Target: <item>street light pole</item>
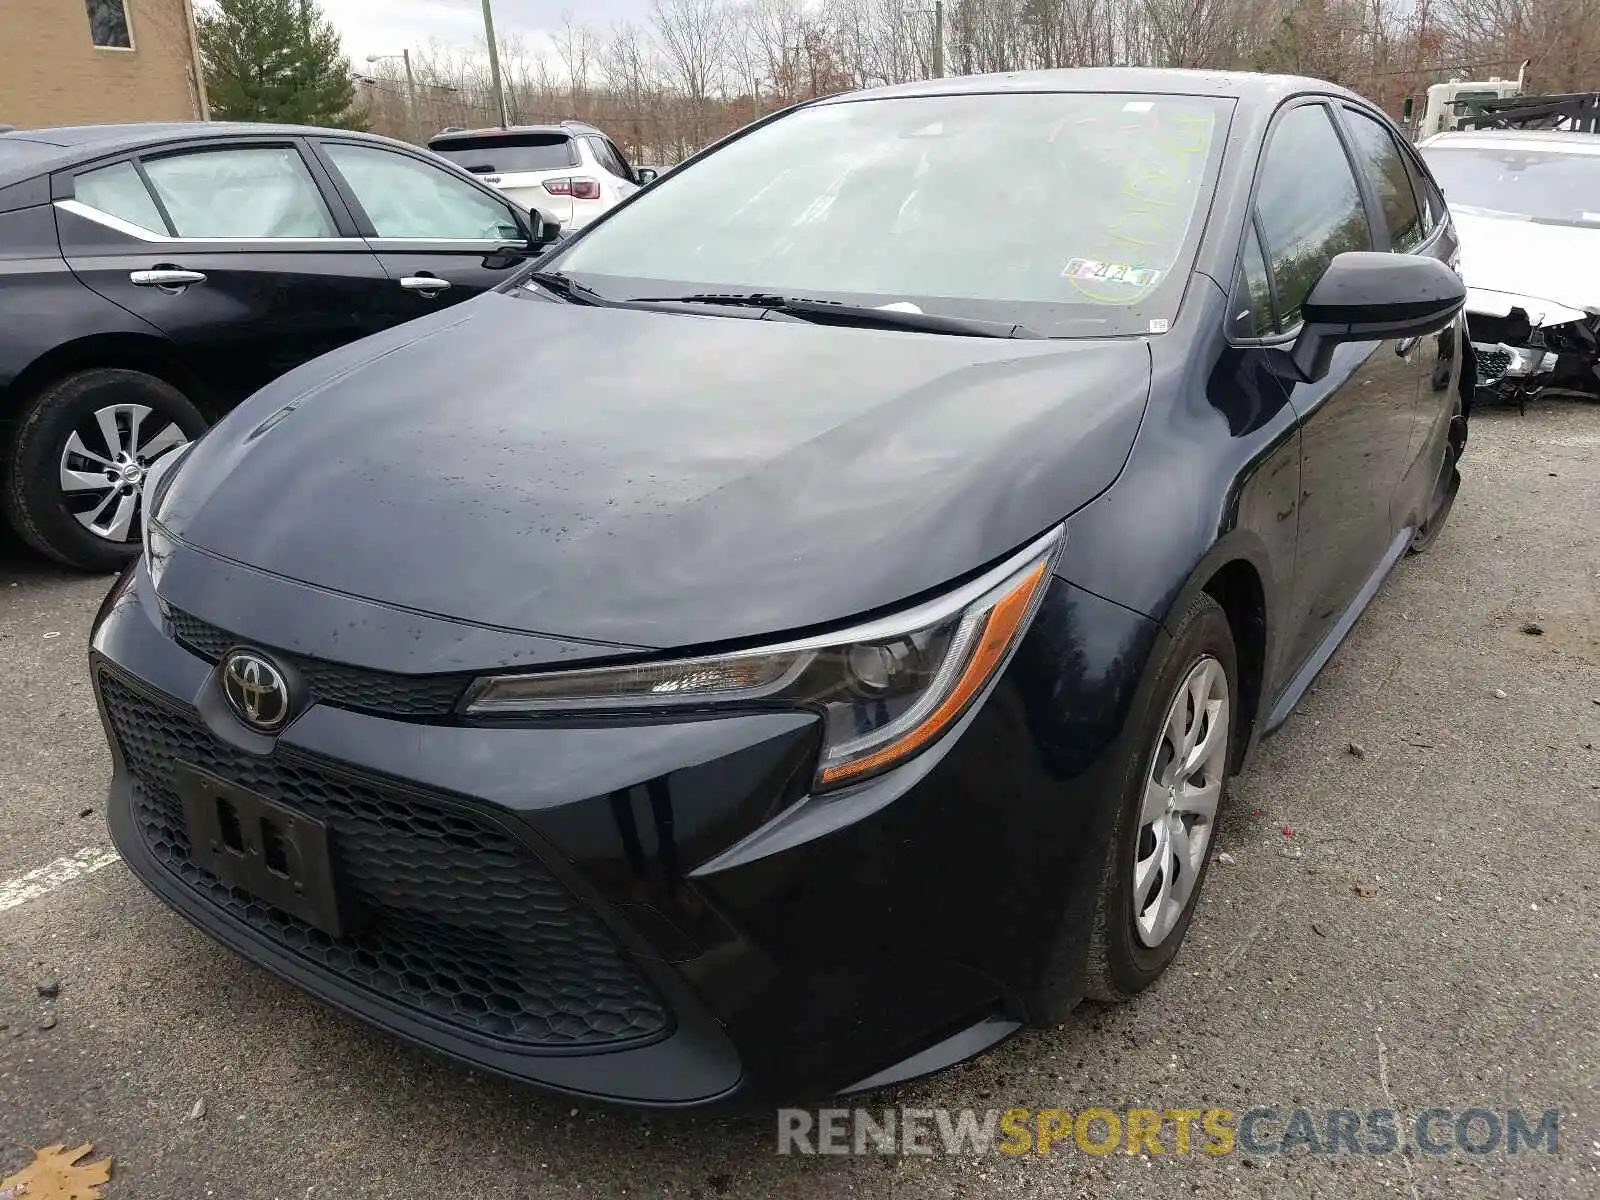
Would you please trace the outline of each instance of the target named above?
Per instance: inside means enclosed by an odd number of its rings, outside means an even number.
[[[482,0],[482,8],[491,75],[491,79],[500,128],[507,128],[509,123],[502,82],[497,43],[494,30],[491,0]]]
[[[407,88],[406,97],[407,131],[413,141],[420,141],[419,131],[420,121],[414,74],[408,47],[399,55],[389,55],[367,54],[366,61],[370,64],[399,57],[403,61]]]

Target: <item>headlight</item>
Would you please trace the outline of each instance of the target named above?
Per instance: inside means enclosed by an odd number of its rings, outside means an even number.
[[[147,468],[143,482],[140,512],[141,540],[148,555],[150,547],[151,524],[156,520],[160,505],[176,473],[176,468],[192,449],[196,442],[190,441],[158,458]]]
[[[815,782],[818,790],[862,780],[906,761],[948,731],[1007,662],[1038,607],[1066,532],[1059,526],[993,570],[938,599],[902,613],[833,634],[722,655],[557,672],[483,677],[469,690],[463,709],[470,716],[612,712],[747,705],[790,705],[817,709],[825,719],[824,744]]]

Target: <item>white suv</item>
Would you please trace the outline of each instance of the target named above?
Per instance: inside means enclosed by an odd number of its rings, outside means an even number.
[[[504,129],[446,130],[430,140],[427,148],[476,175],[525,209],[535,209],[560,223],[564,232],[580,229],[655,177],[654,170],[635,171],[615,143],[597,128],[574,120],[555,125],[516,126]]]

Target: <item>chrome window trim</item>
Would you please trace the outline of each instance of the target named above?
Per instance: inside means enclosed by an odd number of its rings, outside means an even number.
[[[373,237],[364,240],[375,249],[390,249],[401,250],[435,246],[453,249],[502,249],[510,245],[521,245],[514,239],[454,239],[438,238]]]
[[[63,199],[53,202],[56,208],[143,242],[155,244],[174,244],[204,246],[249,246],[284,250],[307,249],[347,249],[364,248],[366,244],[362,238],[340,237],[315,238],[299,237],[176,237],[150,230],[74,199]]]

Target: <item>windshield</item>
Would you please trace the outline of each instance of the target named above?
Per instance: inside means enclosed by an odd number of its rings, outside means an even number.
[[[1452,209],[1520,216],[1546,222],[1579,225],[1600,225],[1600,154],[1567,153],[1557,150],[1435,146],[1421,151]]]
[[[571,138],[564,135],[547,135],[520,135],[513,138],[490,136],[471,138],[454,138],[431,145],[432,151],[472,172],[482,174],[560,170],[579,164]]]
[[[611,299],[710,292],[760,292],[865,305],[912,304],[927,313],[1017,323],[1053,337],[1162,332],[1181,300],[1233,102],[1206,97],[1057,93],[893,98],[817,105],[781,118],[666,178],[547,263]]]

